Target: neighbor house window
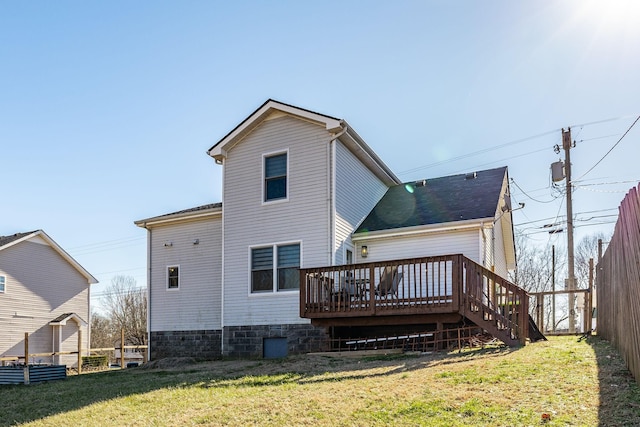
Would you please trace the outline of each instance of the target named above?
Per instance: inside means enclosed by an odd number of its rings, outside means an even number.
[[[299,243],[291,244],[276,245],[265,247],[251,249],[251,293],[284,291],[299,289],[300,245]]]
[[[5,293],[6,287],[6,276],[4,276],[0,275],[0,293]]]
[[[283,199],[287,199],[287,152],[264,157],[264,186],[263,190],[265,202],[270,201]]]
[[[179,287],[179,266],[171,266],[167,267],[167,289],[178,289]]]

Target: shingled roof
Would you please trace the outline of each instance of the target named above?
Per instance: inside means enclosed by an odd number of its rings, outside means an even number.
[[[31,232],[20,233],[16,233],[12,235],[6,236],[0,236],[0,247],[2,247],[10,243],[20,239],[24,237],[34,233],[36,231],[29,231]]]
[[[178,220],[203,214],[206,215],[212,212],[221,211],[222,203],[218,201],[218,203],[207,204],[191,208],[173,212],[145,219],[134,221],[134,224],[140,227],[145,227],[153,223],[160,223],[170,221]]]
[[[222,207],[222,203],[218,202],[219,203],[215,203],[203,205],[195,207],[174,212],[165,214],[155,217],[153,218],[160,218],[168,216],[184,214],[197,212],[210,209],[220,208]]]
[[[355,233],[361,233],[452,222],[486,218],[493,218],[497,209],[502,188],[507,172],[507,166],[494,169],[481,171],[468,174],[461,174],[402,184],[391,187],[357,229]]]

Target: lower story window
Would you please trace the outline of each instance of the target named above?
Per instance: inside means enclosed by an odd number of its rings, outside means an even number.
[[[256,248],[252,248],[251,253],[251,292],[253,293],[295,290],[299,289],[300,243],[295,243]]]
[[[167,268],[167,289],[179,289],[179,266],[170,266],[168,267]]]

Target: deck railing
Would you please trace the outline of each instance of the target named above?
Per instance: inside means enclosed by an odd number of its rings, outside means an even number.
[[[529,298],[526,291],[491,271],[472,261],[462,256],[463,283],[462,281],[464,300],[460,313],[472,319],[477,322],[491,322],[497,329],[507,332],[512,339],[524,343],[528,335],[528,304]]]
[[[496,328],[509,331],[512,338],[521,341],[526,337],[527,315],[527,299],[525,291],[462,255],[447,255],[367,263],[300,269],[300,315],[304,318],[318,319],[423,314],[457,313],[495,324]]]
[[[309,317],[313,318],[343,316],[367,316],[422,313],[426,311],[434,312],[450,312],[459,305],[458,281],[459,259],[455,256],[441,256],[368,263],[304,269],[300,269],[301,291],[301,317]]]

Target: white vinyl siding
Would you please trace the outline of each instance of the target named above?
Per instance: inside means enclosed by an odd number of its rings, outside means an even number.
[[[501,223],[498,221],[494,226],[494,251],[493,256],[494,258],[495,272],[502,277],[507,278],[508,276],[508,270],[507,265],[505,248],[504,244],[510,244],[506,241],[502,239],[504,239]]]
[[[301,266],[321,266],[327,264],[329,249],[329,146],[330,134],[321,126],[286,115],[266,119],[241,141],[228,151],[224,164],[224,256],[225,260],[224,277],[225,298],[224,303],[224,326],[307,323],[309,319],[300,319],[299,314],[299,291],[251,294],[250,289],[250,248],[271,245],[275,242],[301,242]],[[288,203],[262,203],[262,171],[263,153],[288,152]]]
[[[221,216],[197,219],[192,221],[153,226],[150,233],[151,247],[151,284],[149,292],[149,331],[196,330],[212,330],[221,329],[221,302],[222,298],[221,281],[222,258],[221,251]],[[179,289],[169,289],[169,267],[179,266]]]
[[[423,234],[407,236],[400,236],[391,238],[369,239],[359,242],[356,251],[358,262],[373,262],[420,257],[458,254],[462,254],[476,262],[481,263],[479,235],[478,228],[464,231],[433,232],[428,234]],[[369,254],[365,260],[360,257],[360,249],[362,245],[367,245]]]
[[[24,334],[29,332],[29,352],[34,353],[45,353],[53,351],[53,327],[49,325],[52,320],[65,313],[75,313],[85,321],[89,323],[89,285],[84,277],[57,252],[47,244],[35,243],[27,240],[0,251],[0,275],[4,276],[12,288],[0,297],[0,356],[22,355],[24,351]],[[63,332],[65,340],[62,344],[62,348],[77,351],[77,325],[71,320]],[[61,356],[60,362],[73,366],[77,366],[77,355]],[[30,361],[48,363],[53,361],[50,356],[42,356]],[[88,349],[88,330],[83,328],[83,348]]]
[[[335,252],[334,263],[343,264],[345,257],[345,244],[349,239],[355,228],[371,211],[386,192],[388,187],[356,158],[339,140],[336,145],[336,196],[335,239],[333,248]]]

